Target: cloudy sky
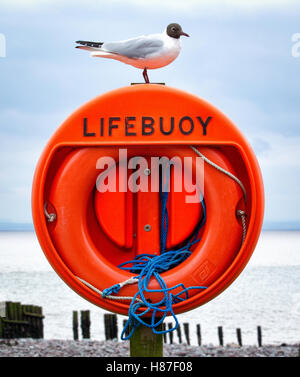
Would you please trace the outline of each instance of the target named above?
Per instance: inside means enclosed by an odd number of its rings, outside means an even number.
[[[126,39],[137,35],[163,31],[169,22],[178,22],[191,37],[183,39],[183,49],[178,59],[170,65],[162,69],[149,72],[150,80],[167,84],[195,94],[214,104],[233,120],[249,140],[257,155],[263,174],[266,196],[265,223],[280,222],[300,222],[300,97],[300,58],[293,57],[293,35],[300,32],[300,1],[278,0],[269,1],[257,0],[185,0],[88,0],[84,1],[52,0],[0,0],[0,42],[6,39],[6,57],[0,57],[0,222],[31,222],[30,200],[32,179],[35,166],[47,140],[66,117],[78,107],[97,95],[142,79],[141,71],[116,61],[92,59],[82,51],[74,49],[74,41],[79,39],[94,40],[113,40]]]

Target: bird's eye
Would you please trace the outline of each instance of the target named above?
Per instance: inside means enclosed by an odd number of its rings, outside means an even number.
[[[174,27],[173,26],[171,30],[173,31],[176,31],[176,28]]]

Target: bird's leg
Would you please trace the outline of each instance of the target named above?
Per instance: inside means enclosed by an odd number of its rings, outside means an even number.
[[[143,71],[143,76],[145,80],[145,83],[150,83],[149,80],[147,72],[147,68],[146,67]]]

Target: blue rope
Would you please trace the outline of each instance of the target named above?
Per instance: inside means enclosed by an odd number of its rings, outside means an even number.
[[[168,215],[167,206],[169,190],[168,188],[169,180],[168,176],[164,191],[162,187],[162,180],[160,180],[161,220],[160,245],[161,255],[145,254],[140,254],[130,261],[120,264],[118,268],[137,274],[138,284],[138,291],[134,296],[129,307],[128,318],[121,334],[121,339],[126,340],[130,338],[138,326],[143,325],[152,328],[153,333],[161,334],[173,331],[178,328],[179,324],[174,312],[172,305],[183,301],[189,298],[189,290],[204,289],[207,287],[201,286],[196,286],[186,287],[181,283],[169,288],[167,286],[160,274],[177,266],[189,257],[192,253],[191,248],[194,244],[200,241],[199,234],[200,230],[206,222],[206,208],[204,198],[201,196],[201,202],[203,213],[202,218],[193,234],[187,242],[187,244],[176,250],[166,250],[167,235],[168,227]],[[174,318],[175,324],[173,328],[164,330],[158,330],[158,328],[168,314]],[[145,293],[150,293],[157,292],[163,293],[160,301],[154,303],[145,297]],[[118,293],[121,285],[117,284],[104,290],[102,296],[104,297],[113,293]],[[148,289],[151,278],[155,278],[159,285],[160,289]],[[143,320],[142,317],[152,311],[151,319],[150,323]],[[125,335],[130,327],[131,329],[128,335]],[[141,301],[135,302],[138,297]],[[175,289],[177,293],[172,293]]]

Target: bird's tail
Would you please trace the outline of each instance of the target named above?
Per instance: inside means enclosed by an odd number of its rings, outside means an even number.
[[[89,51],[91,52],[91,56],[94,57],[111,57],[112,53],[111,53],[107,51],[103,51],[101,48],[104,42],[100,42],[84,41],[77,41],[75,42],[81,45],[75,47],[77,48]]]

